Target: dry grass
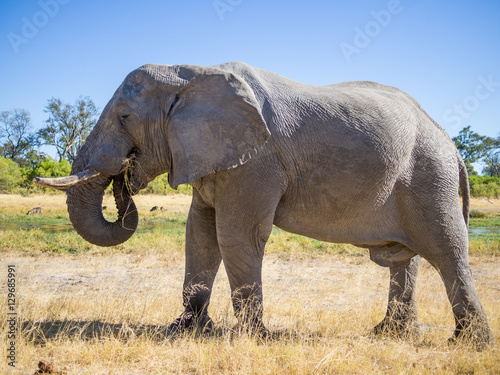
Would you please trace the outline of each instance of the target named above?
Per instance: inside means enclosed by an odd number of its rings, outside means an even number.
[[[31,208],[41,206],[48,212],[55,211],[66,211],[66,195],[62,193],[53,193],[55,194],[33,195],[25,197],[20,195],[10,194],[9,195],[3,194],[0,195],[0,210],[7,211],[25,213]],[[141,194],[134,197],[137,206],[139,211],[149,211],[153,206],[165,207],[172,211],[187,212],[191,201],[191,197],[186,195],[170,195],[166,196],[150,195],[143,195]],[[490,199],[490,201],[484,198],[471,198],[471,210],[478,210],[487,212],[500,213],[500,199]],[[110,207],[114,207],[113,197],[107,194],[104,198],[103,205]]]
[[[422,338],[413,342],[371,336],[370,330],[384,315],[389,271],[369,262],[368,257],[292,254],[288,256],[270,255],[266,257],[264,267],[265,322],[274,337],[265,343],[248,337],[232,337],[228,330],[236,323],[232,313],[227,278],[222,268],[216,281],[210,311],[217,329],[213,335],[197,337],[190,335],[174,339],[165,335],[165,327],[181,313],[181,288],[183,276],[183,261],[181,255],[152,251],[148,253],[89,256],[51,255],[23,256],[15,253],[3,254],[1,264],[15,264],[18,271],[17,288],[19,318],[23,325],[22,336],[17,342],[17,374],[33,373],[40,359],[48,360],[72,374],[311,374],[347,373],[354,374],[379,373],[499,373],[500,357],[497,348],[478,353],[467,347],[448,347],[446,341],[453,331],[453,320],[442,282],[434,270],[425,262],[419,276],[419,319],[425,325]],[[487,311],[494,334],[500,337],[500,292],[499,258],[472,258],[472,264],[479,294]],[[6,362],[2,361],[0,372],[7,373]],[[3,287],[1,303],[5,307],[5,291]],[[2,319],[0,330],[5,332],[6,326]]]
[[[33,195],[25,197],[13,194],[0,194],[0,209],[2,213],[26,214],[27,211],[35,207],[42,207],[44,212],[51,213],[66,213],[66,195],[62,193],[54,193],[56,194]],[[133,197],[139,212],[148,212],[153,206],[164,207],[173,212],[188,212],[191,200],[191,196],[183,195],[170,195],[166,196],[150,195],[138,195]],[[105,195],[103,201],[103,205],[107,206],[114,209],[115,205],[113,195]]]
[[[232,336],[229,329],[236,323],[232,311],[228,281],[222,267],[216,280],[210,310],[216,329],[213,335],[198,337],[191,335],[175,338],[166,336],[164,328],[182,312],[181,293],[184,267],[182,240],[153,234],[138,239],[123,251],[84,252],[77,255],[9,250],[0,245],[1,281],[6,277],[5,264],[16,264],[17,273],[17,309],[22,332],[17,341],[17,365],[14,371],[7,366],[4,358],[0,363],[0,373],[33,374],[40,360],[50,361],[69,374],[366,374],[495,374],[500,372],[500,357],[498,347],[478,353],[466,346],[448,346],[445,341],[452,333],[454,322],[443,285],[436,271],[424,261],[420,272],[418,294],[419,318],[424,327],[421,339],[405,341],[372,336],[370,330],[385,314],[389,271],[369,262],[366,252],[352,247],[342,247],[342,251],[331,251],[318,242],[274,232],[269,245],[263,269],[265,322],[273,337],[265,343],[245,336]],[[500,335],[500,258],[492,256],[471,257],[471,264],[478,292],[489,317],[490,325],[498,342]],[[20,211],[50,203],[50,209],[64,211],[64,195],[36,198],[1,196],[0,210]],[[153,206],[169,206],[174,212],[187,212],[190,197],[140,196],[135,197],[139,211],[146,212]],[[1,344],[6,348],[6,319],[0,321]],[[0,305],[5,312],[6,300],[5,281],[1,283]],[[59,237],[61,243],[52,246],[65,246],[64,241],[74,241],[69,237]]]
[[[471,210],[477,210],[489,213],[500,213],[500,199],[490,198],[492,199],[482,198],[472,198],[471,201],[471,205],[470,203]]]

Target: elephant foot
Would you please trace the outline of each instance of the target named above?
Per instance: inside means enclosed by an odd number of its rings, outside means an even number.
[[[270,331],[261,323],[257,324],[238,324],[230,330],[230,336],[232,340],[237,337],[241,337],[243,335],[247,335],[260,341],[267,341],[271,336]]]
[[[414,340],[419,339],[421,334],[419,325],[416,318],[402,318],[390,317],[386,316],[380,323],[376,325],[373,329],[374,334],[379,335],[383,335],[397,338],[406,339],[412,339]]]
[[[168,334],[172,335],[176,335],[184,333],[189,333],[193,332],[203,334],[210,333],[213,329],[213,320],[206,314],[197,315],[190,311],[186,311],[169,326],[167,330]]]
[[[457,327],[452,337],[447,341],[451,345],[456,345],[460,343],[464,343],[473,346],[477,351],[481,351],[493,346],[495,342],[494,337],[485,318],[480,315],[475,315],[475,316],[457,319]]]
[[[393,301],[388,304],[388,309],[383,320],[373,328],[373,332],[378,335],[385,335],[397,338],[406,339],[420,339],[420,327],[417,321],[417,315],[416,308],[413,303],[410,304]]]

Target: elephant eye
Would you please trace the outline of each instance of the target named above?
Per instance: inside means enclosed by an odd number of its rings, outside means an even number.
[[[174,107],[177,103],[179,100],[179,96],[177,95],[176,94],[172,101],[172,103],[171,103],[167,113],[170,117],[172,115],[172,111]]]
[[[120,119],[120,123],[123,125],[124,124],[124,120],[125,120],[130,116],[127,114],[123,114],[125,115],[121,115]]]

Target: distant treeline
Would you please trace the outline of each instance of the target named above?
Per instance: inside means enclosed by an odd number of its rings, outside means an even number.
[[[46,157],[33,167],[20,167],[19,164],[8,158],[0,157],[0,193],[6,193],[26,195],[32,193],[36,194],[38,193],[53,192],[53,190],[41,187],[32,183],[32,179],[37,176],[46,177],[61,177],[70,175],[71,169],[71,164],[66,160],[57,161],[50,157]],[[167,194],[191,194],[193,188],[189,185],[180,185],[177,190],[172,189],[168,183],[168,174],[164,174],[159,176],[149,184],[145,189],[141,190],[141,193],[166,195]],[[108,189],[111,194],[111,187]]]
[[[71,166],[69,162],[64,159],[59,162],[49,157],[47,157],[35,166],[33,168],[21,167],[11,159],[0,157],[0,193],[15,193],[23,195],[33,193],[43,193],[49,190],[33,184],[31,181],[35,176],[50,177],[57,177],[68,176],[71,170]],[[471,196],[476,197],[500,198],[500,176],[489,176],[469,175]],[[159,176],[147,185],[140,193],[165,195],[168,194],[190,194],[193,188],[189,185],[182,185],[176,190],[172,189],[168,183],[168,174],[164,174]]]

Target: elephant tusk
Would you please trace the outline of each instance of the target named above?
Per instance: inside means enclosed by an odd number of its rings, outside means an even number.
[[[84,184],[97,177],[101,175],[101,173],[91,169],[87,169],[74,175],[63,177],[55,178],[51,178],[35,177],[32,182],[41,186],[61,190],[67,190],[68,188]]]

